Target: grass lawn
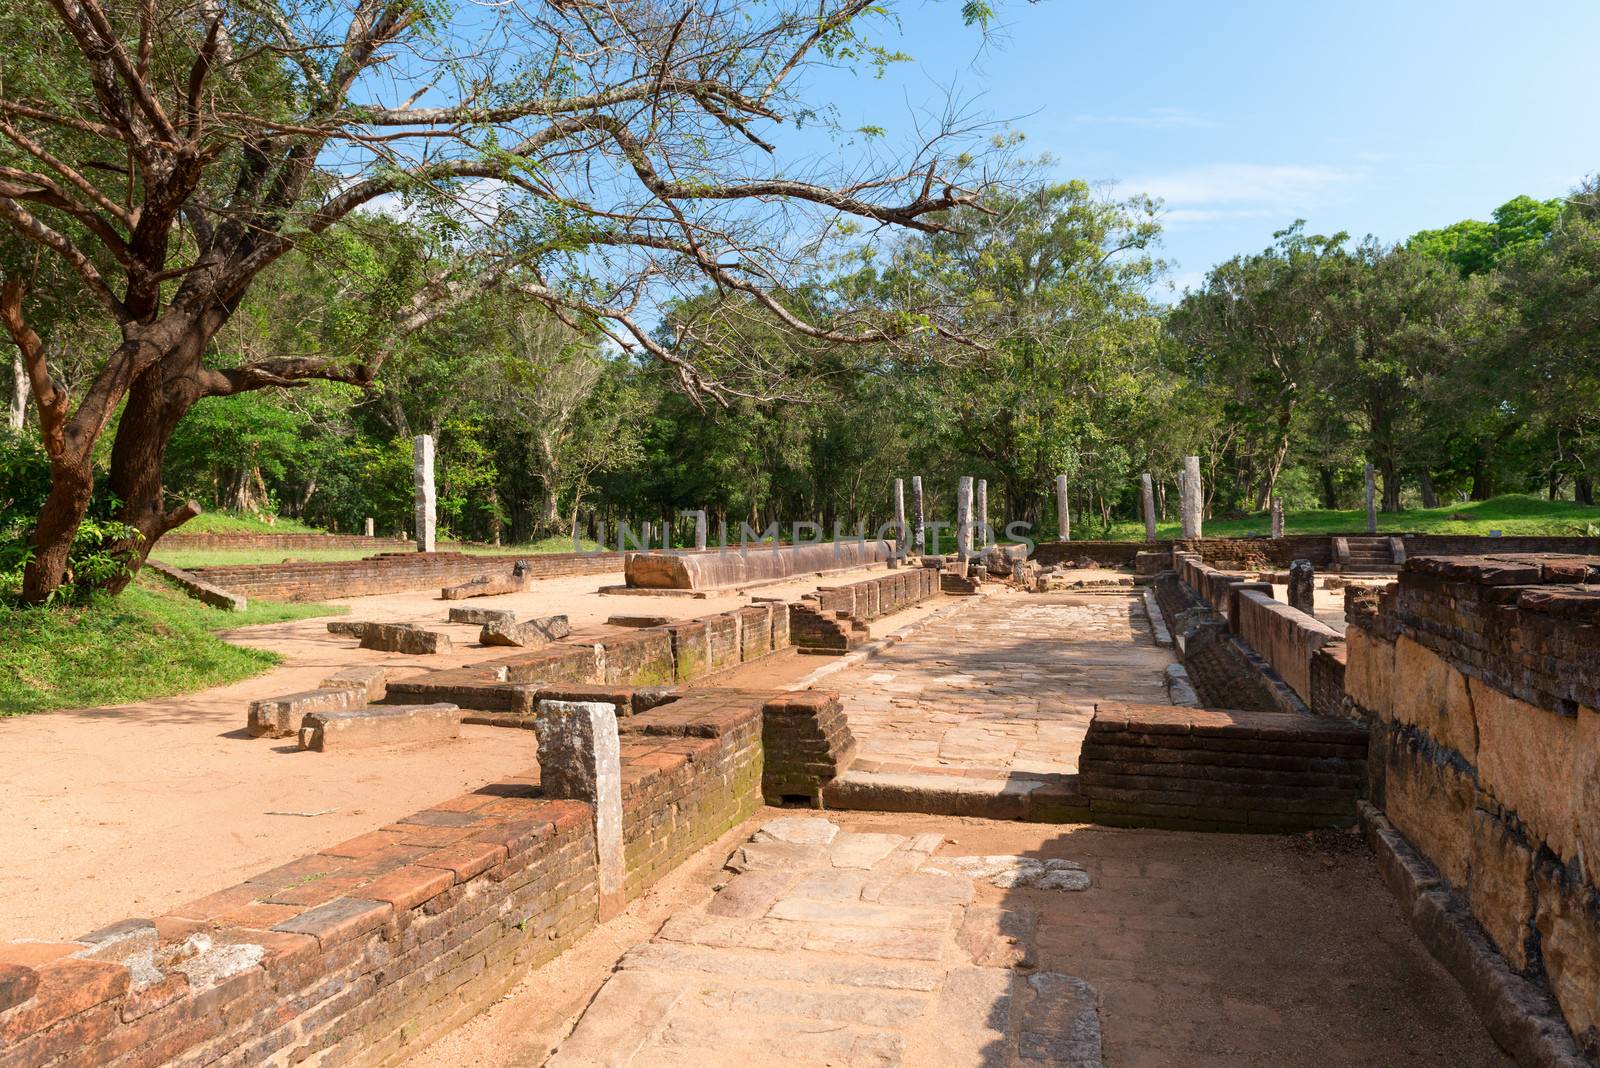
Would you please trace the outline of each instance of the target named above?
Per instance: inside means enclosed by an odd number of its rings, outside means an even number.
[[[1413,509],[1394,514],[1378,513],[1379,532],[1455,535],[1486,535],[1497,529],[1504,535],[1600,535],[1600,506],[1584,506],[1562,501],[1551,501],[1530,495],[1505,495],[1485,501],[1455,503],[1436,509]],[[1364,509],[1288,512],[1285,516],[1285,534],[1358,534],[1366,530]],[[1203,531],[1207,536],[1226,537],[1270,534],[1270,517],[1266,512],[1238,519],[1207,519]],[[1144,533],[1143,522],[1121,521],[1114,523],[1108,537],[1117,540],[1140,540]],[[1165,539],[1181,537],[1180,524],[1175,520],[1158,524],[1158,537]],[[1073,532],[1082,539],[1106,538],[1097,525],[1084,524]]]
[[[217,632],[240,626],[343,613],[343,606],[252,601],[248,611],[234,613],[211,608],[184,596],[153,576],[142,577],[119,597],[80,607],[27,608],[0,606],[0,716],[126,703],[191,692],[260,674],[281,661],[275,653],[231,645],[217,636]]]

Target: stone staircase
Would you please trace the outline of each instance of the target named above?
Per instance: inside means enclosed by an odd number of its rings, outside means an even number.
[[[1348,573],[1387,574],[1398,573],[1400,566],[1406,560],[1403,538],[1387,536],[1351,536],[1333,538],[1335,562],[1339,571]]]

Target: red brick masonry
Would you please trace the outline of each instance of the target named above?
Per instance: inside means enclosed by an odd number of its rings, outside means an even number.
[[[1368,741],[1366,732],[1346,722],[1290,713],[1236,712],[1157,706],[1100,704],[1089,727],[1080,758],[1080,780],[1094,822],[1116,826],[1152,826],[1176,830],[1277,832],[1354,824],[1363,784]]]
[[[128,920],[65,944],[0,943],[0,1068],[55,1068],[59,1066],[245,1065],[297,1063],[383,1065],[399,1061],[492,1003],[525,972],[560,953],[595,924],[598,905],[591,809],[580,802],[544,800],[532,776],[492,784],[147,920]],[[624,833],[630,897],[754,811],[761,795],[761,694],[708,690],[629,718],[623,728]]]

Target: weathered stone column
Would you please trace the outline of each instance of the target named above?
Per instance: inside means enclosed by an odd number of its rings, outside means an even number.
[[[973,522],[978,543],[976,547],[980,551],[987,548],[990,542],[988,520],[987,482],[983,479],[978,479],[976,485]]]
[[[375,520],[371,517],[366,517],[364,525],[365,537],[375,537]]]
[[[912,497],[914,530],[913,541],[915,551],[919,556],[923,554],[926,546],[925,535],[926,537],[923,489],[921,476],[912,476]]]
[[[434,552],[436,548],[436,493],[434,477],[434,442],[431,435],[419,435],[414,440],[415,535],[417,550],[421,552]]]
[[[958,481],[956,528],[957,554],[960,559],[964,560],[971,556],[972,549],[973,495],[973,476],[961,476]]]
[[[897,555],[903,556],[907,554],[909,542],[904,493],[904,483],[902,479],[897,478],[893,480],[893,497],[894,519],[896,527],[896,547]]]
[[[1365,489],[1366,529],[1368,534],[1377,534],[1377,519],[1375,473],[1374,466],[1370,463],[1365,465]]]
[[[695,522],[694,529],[695,547],[698,551],[707,549],[708,527],[708,518],[706,510],[701,509],[693,513]]]
[[[1277,539],[1284,537],[1284,517],[1281,497],[1273,496],[1270,501],[1271,538]]]
[[[1070,509],[1068,497],[1068,479],[1065,474],[1061,474],[1056,477],[1055,484],[1057,503],[1058,539],[1062,541],[1070,541]]]
[[[1203,497],[1199,461],[1198,456],[1186,456],[1182,486],[1182,532],[1185,540],[1203,537]]]
[[[1155,502],[1152,475],[1148,472],[1141,475],[1141,496],[1146,537],[1146,541],[1154,543],[1157,539],[1157,522],[1155,510]]]
[[[1290,564],[1288,588],[1288,602],[1291,607],[1310,615],[1314,615],[1314,589],[1315,575],[1313,563],[1307,559],[1296,559]]]
[[[622,837],[622,817],[619,738],[614,704],[541,700],[535,716],[541,789],[546,798],[581,800],[593,806],[601,920],[609,919],[619,913],[625,903],[625,865]]]

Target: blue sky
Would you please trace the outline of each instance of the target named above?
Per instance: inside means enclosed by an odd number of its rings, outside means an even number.
[[[1468,217],[1482,218],[1517,193],[1556,197],[1600,166],[1600,110],[1594,78],[1600,67],[1600,3],[1407,0],[1336,2],[1083,2],[997,3],[1000,24],[990,46],[961,24],[958,2],[944,0],[901,7],[899,29],[882,41],[913,56],[880,79],[854,74],[821,79],[845,122],[904,130],[911,109],[942,108],[948,88],[982,112],[1014,120],[1032,152],[1056,156],[1058,173],[1160,195],[1167,203],[1164,249],[1175,285],[1193,284],[1212,263],[1269,245],[1272,232],[1303,216],[1315,232],[1371,233],[1389,241]]]

